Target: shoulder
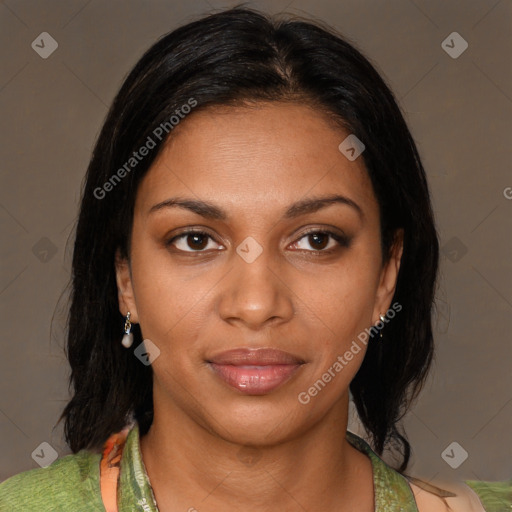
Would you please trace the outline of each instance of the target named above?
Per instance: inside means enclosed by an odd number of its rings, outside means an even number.
[[[417,479],[410,479],[413,480],[409,482],[415,498],[419,512],[486,512],[481,503],[478,497],[468,486],[461,483],[438,483],[435,485],[430,484]]]
[[[481,481],[467,480],[466,483],[478,496],[485,509],[486,512],[493,512],[512,511],[512,479],[505,481]]]
[[[99,468],[100,454],[83,450],[76,454],[66,456],[57,460],[46,468],[33,469],[20,473],[9,478],[0,484],[0,511],[16,510],[45,512],[50,511],[104,511],[101,501],[101,497],[99,485]]]

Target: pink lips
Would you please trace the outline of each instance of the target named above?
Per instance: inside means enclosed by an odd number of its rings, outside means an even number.
[[[291,378],[304,361],[289,353],[274,349],[254,349],[240,348],[221,353],[211,358],[208,362],[217,375],[229,385],[247,395],[261,395],[271,392]]]

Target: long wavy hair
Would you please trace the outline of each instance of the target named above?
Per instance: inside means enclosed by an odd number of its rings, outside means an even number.
[[[58,421],[65,419],[64,434],[73,453],[82,449],[99,450],[107,437],[135,418],[143,436],[148,430],[153,419],[152,368],[141,363],[121,345],[124,320],[119,310],[114,261],[117,248],[128,258],[135,197],[139,184],[165,142],[154,137],[155,128],[168,121],[186,103],[197,102],[192,113],[216,105],[237,105],[260,101],[299,101],[325,113],[343,128],[356,135],[366,146],[362,157],[380,207],[382,261],[388,260],[396,229],[404,229],[404,247],[394,298],[404,308],[383,330],[382,342],[370,342],[362,366],[349,386],[361,421],[377,454],[392,446],[402,458],[398,471],[406,470],[411,449],[399,422],[423,386],[434,353],[431,318],[438,268],[438,241],[426,177],[415,143],[392,93],[372,64],[350,43],[326,24],[296,18],[278,19],[248,8],[237,7],[201,17],[160,38],[140,59],[125,80],[113,102],[96,143],[85,179],[75,236],[66,353],[70,363],[72,396]],[[105,186],[151,135],[157,146],[111,187]],[[142,341],[140,329],[134,325],[135,347]]]

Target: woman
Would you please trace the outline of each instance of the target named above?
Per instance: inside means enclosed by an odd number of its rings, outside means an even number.
[[[417,150],[391,92],[369,62],[354,48],[327,28],[301,21],[274,22],[256,11],[235,8],[195,21],[172,32],[148,50],[125,81],[102,128],[87,174],[76,233],[68,344],[74,394],[64,411],[66,440],[74,453],[45,468],[19,474],[0,485],[0,509],[34,510],[261,511],[280,510],[395,511],[485,510],[477,494],[466,485],[462,492],[436,488],[405,475],[411,450],[398,422],[422,387],[433,356],[431,315],[438,265],[438,243],[426,179]],[[350,394],[373,446],[346,430]],[[394,448],[402,460],[395,470],[380,459],[385,448]],[[485,483],[470,483],[484,497]]]

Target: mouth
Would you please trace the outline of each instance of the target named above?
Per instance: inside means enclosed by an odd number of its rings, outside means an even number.
[[[271,392],[290,380],[305,361],[289,353],[274,349],[263,348],[257,349],[240,348],[221,353],[206,361],[222,381],[244,394],[251,395],[263,395]]]

